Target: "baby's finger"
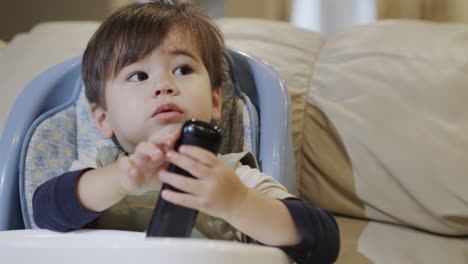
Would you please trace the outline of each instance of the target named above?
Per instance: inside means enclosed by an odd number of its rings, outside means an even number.
[[[216,156],[216,155],[209,151],[200,147],[191,145],[181,145],[178,150],[180,154],[186,155],[199,162],[207,166],[208,167],[212,167],[218,160]]]
[[[138,144],[134,154],[133,155],[137,162],[149,160],[156,161],[162,158],[163,154],[161,150],[153,144],[152,144],[148,142],[142,142]]]
[[[161,192],[162,196],[165,200],[178,205],[185,207],[194,209],[199,210],[201,209],[201,204],[196,196],[193,195],[188,193],[183,193],[174,191],[167,189],[166,189]]]
[[[178,174],[173,173],[166,170],[161,170],[159,174],[159,177],[160,181],[166,183],[179,190],[187,193],[194,194],[200,193],[201,189],[202,191],[202,186],[198,180],[191,177],[189,177]]]
[[[133,164],[132,160],[128,157],[122,157],[119,161],[119,166],[120,170],[124,172],[125,174],[130,176],[132,178],[136,177],[138,174],[138,168]]]
[[[178,153],[178,152],[171,150],[166,155],[167,158],[169,162],[175,165],[188,172],[193,176],[197,178],[204,178],[204,176],[208,174],[207,168],[208,167],[203,164],[195,160],[191,157],[184,155]]]

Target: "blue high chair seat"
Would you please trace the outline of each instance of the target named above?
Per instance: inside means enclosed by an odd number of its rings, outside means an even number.
[[[11,111],[0,140],[0,230],[30,228],[35,226],[31,218],[31,199],[35,188],[44,181],[68,170],[71,162],[79,157],[81,151],[92,145],[109,145],[111,141],[100,140],[90,118],[88,105],[84,95],[81,77],[81,57],[77,57],[56,66],[43,73],[30,83],[20,95]],[[295,172],[290,123],[290,101],[288,93],[277,73],[267,64],[246,54],[232,50],[226,50],[226,57],[229,67],[230,80],[223,86],[223,119],[225,123],[221,123],[224,133],[222,153],[248,150],[253,152],[259,161],[262,171],[280,181],[291,193],[295,193]]]

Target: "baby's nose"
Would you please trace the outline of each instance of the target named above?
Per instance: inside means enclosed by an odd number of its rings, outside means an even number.
[[[167,87],[160,89],[156,89],[155,91],[155,95],[158,96],[162,93],[162,94],[169,95],[174,93],[174,89],[169,87]]]

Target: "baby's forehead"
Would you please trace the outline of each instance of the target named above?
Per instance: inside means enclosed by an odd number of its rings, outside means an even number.
[[[193,33],[185,29],[174,28],[169,31],[162,40],[160,44],[153,49],[153,51],[157,50],[174,51],[185,51],[190,53],[200,58],[202,53],[201,48],[202,44],[193,36]]]

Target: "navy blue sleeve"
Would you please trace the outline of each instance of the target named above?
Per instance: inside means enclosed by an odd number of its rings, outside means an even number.
[[[101,214],[91,211],[84,207],[78,199],[77,192],[77,183],[80,176],[91,168],[81,170],[68,172],[53,178],[47,181],[38,187],[34,193],[33,198],[33,215],[36,225],[40,228],[63,232],[75,230],[83,227]]]
[[[319,264],[327,264],[335,262],[338,256],[340,248],[340,243],[339,230],[335,218],[331,213],[305,201],[298,198],[286,198],[281,200],[288,209],[290,213],[298,231],[302,238],[300,242],[296,245],[291,246],[279,247],[281,249],[296,262],[302,264],[310,263]]]

